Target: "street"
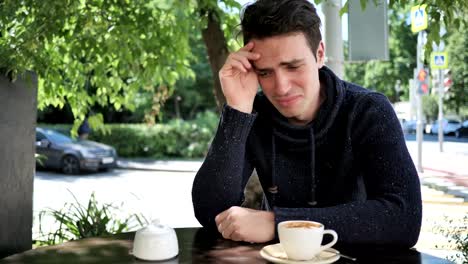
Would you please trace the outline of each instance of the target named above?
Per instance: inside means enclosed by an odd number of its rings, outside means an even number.
[[[98,173],[69,176],[50,171],[37,171],[34,183],[34,230],[38,229],[37,216],[38,212],[46,208],[62,209],[67,202],[75,203],[72,193],[82,205],[87,205],[91,194],[94,190],[98,203],[112,203],[120,207],[122,219],[133,213],[142,213],[148,220],[159,218],[161,222],[174,227],[191,227],[199,225],[193,214],[191,198],[191,189],[194,173],[174,172],[123,170],[116,170]]]
[[[464,143],[468,143],[468,137],[465,137],[457,138],[454,136],[444,136],[444,142],[453,142]],[[438,142],[438,135],[432,134],[423,134],[423,138],[424,142]],[[408,141],[416,141],[416,135],[414,134],[405,134],[405,139]]]

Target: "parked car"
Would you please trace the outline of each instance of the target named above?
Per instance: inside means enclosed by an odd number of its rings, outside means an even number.
[[[455,131],[455,135],[457,138],[464,137],[468,137],[468,120],[466,120],[460,125],[462,126]]]
[[[36,154],[43,156],[36,164],[41,167],[59,169],[66,174],[77,174],[84,170],[93,171],[110,169],[116,167],[116,160],[117,156],[116,151],[113,147],[100,143],[88,140],[75,140],[65,135],[54,130],[41,128],[36,128]]]
[[[416,120],[408,120],[410,121],[402,120],[401,123],[402,129],[404,133],[412,134],[416,133],[417,128],[417,124]]]
[[[405,121],[407,120],[403,120],[401,121],[400,121],[402,128],[403,132],[407,134],[415,134],[417,131],[417,120],[411,120]],[[423,131],[423,133],[427,133],[426,129],[425,128],[427,125],[424,120],[422,125]]]
[[[459,127],[460,129],[461,125],[460,121],[455,120],[451,119],[443,119],[443,124],[442,128],[444,135],[448,135],[455,134],[455,132]],[[430,133],[433,134],[438,134],[438,131],[439,121],[437,120],[432,123]]]

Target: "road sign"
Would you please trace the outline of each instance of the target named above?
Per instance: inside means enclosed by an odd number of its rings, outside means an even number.
[[[423,4],[424,5],[419,5],[411,7],[411,29],[413,33],[417,33],[418,32],[426,29],[428,25],[428,17],[426,11],[425,13],[425,9],[427,5]]]
[[[420,94],[428,94],[429,90],[429,80],[428,82],[429,75],[427,69],[421,68],[418,73],[417,78],[417,92]]]
[[[431,62],[430,60],[431,69],[447,69],[448,67],[448,53],[446,52],[432,52],[431,55]]]

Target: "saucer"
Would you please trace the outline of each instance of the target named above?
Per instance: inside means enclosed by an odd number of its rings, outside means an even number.
[[[319,253],[314,259],[301,261],[287,259],[286,253],[284,251],[281,245],[279,243],[275,244],[266,246],[260,251],[260,255],[265,259],[269,261],[274,263],[287,264],[323,264],[332,263],[336,261],[340,258],[339,251],[332,248],[326,250]]]

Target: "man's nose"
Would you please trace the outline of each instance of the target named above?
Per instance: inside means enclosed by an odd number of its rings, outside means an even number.
[[[276,87],[275,91],[278,96],[282,96],[287,94],[290,89],[290,83],[289,79],[286,75],[281,73],[277,73],[275,77],[276,79]]]

